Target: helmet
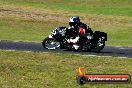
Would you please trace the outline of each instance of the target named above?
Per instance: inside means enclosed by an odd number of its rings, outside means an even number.
[[[80,24],[80,18],[78,16],[74,16],[70,18],[69,25],[72,26],[77,26],[78,24],[79,22]]]

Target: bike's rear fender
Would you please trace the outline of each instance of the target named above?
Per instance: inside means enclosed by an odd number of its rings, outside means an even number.
[[[97,38],[104,37],[104,41],[107,41],[107,33],[98,31],[95,31],[94,34],[94,36],[99,37]]]

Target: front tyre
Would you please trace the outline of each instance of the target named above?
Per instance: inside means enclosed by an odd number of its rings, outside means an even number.
[[[60,42],[59,42],[54,39],[47,37],[43,40],[42,44],[43,46],[43,47],[47,49],[54,50],[60,47]]]

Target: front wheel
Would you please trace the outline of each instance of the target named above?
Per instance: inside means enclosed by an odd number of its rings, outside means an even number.
[[[42,44],[44,48],[52,50],[56,49],[60,47],[60,42],[59,42],[54,39],[47,37],[43,40]]]

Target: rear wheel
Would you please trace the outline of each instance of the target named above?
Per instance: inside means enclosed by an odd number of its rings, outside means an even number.
[[[107,33],[102,32],[98,31],[95,31],[94,35],[93,36],[94,39],[93,42],[95,45],[93,45],[93,49],[91,51],[95,52],[99,52],[103,49],[105,45],[105,41],[107,41]]]
[[[54,39],[47,37],[43,40],[42,44],[44,48],[53,50],[59,48],[60,46],[60,42],[59,42]]]
[[[96,45],[98,46],[91,50],[92,51],[98,53],[99,52],[104,48],[105,44],[106,43],[102,43],[100,46]]]

